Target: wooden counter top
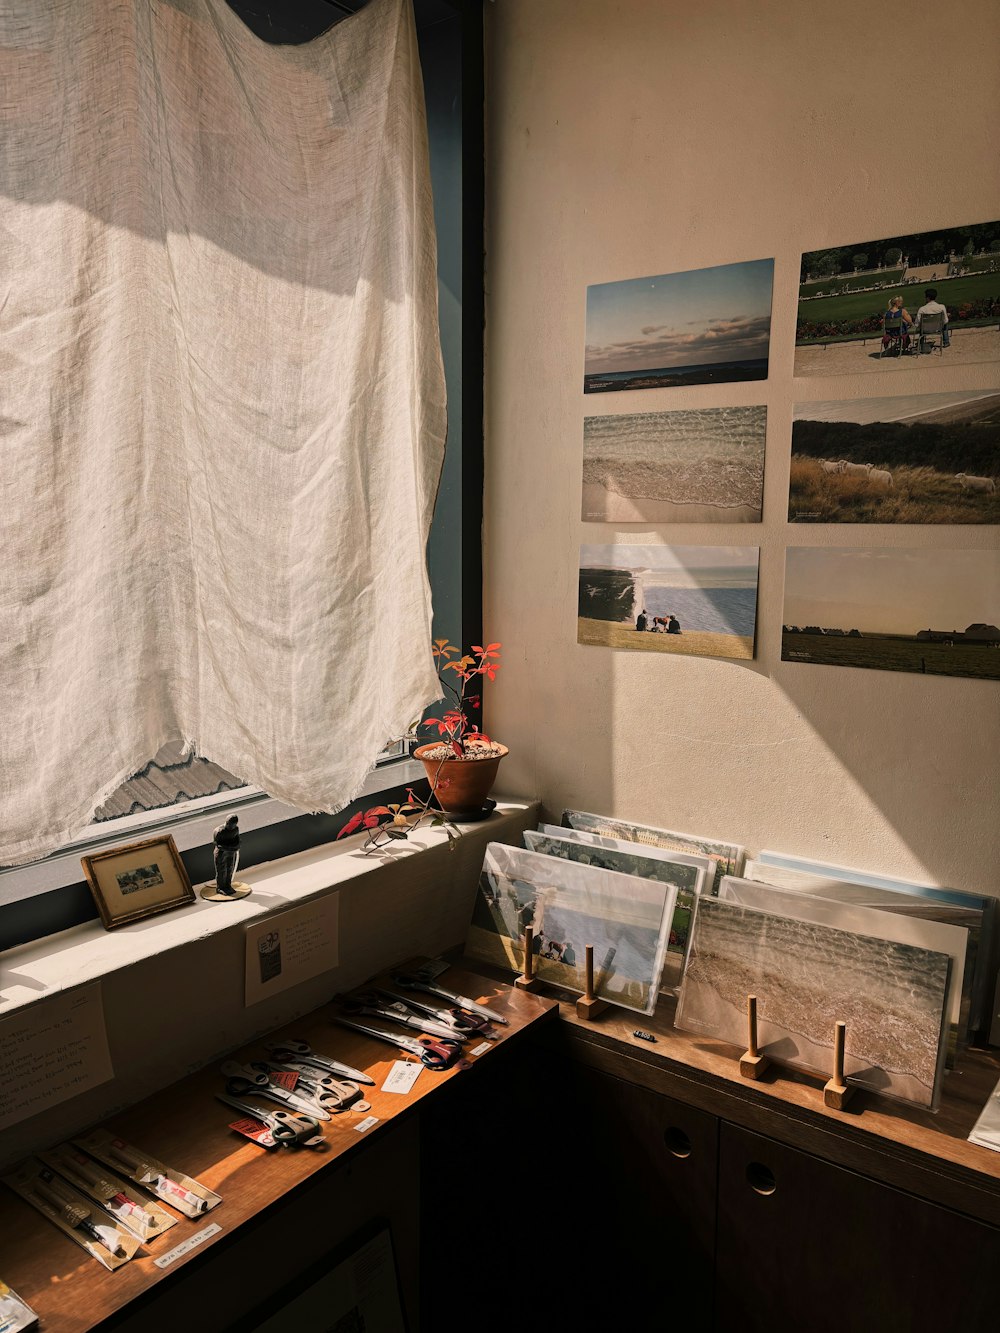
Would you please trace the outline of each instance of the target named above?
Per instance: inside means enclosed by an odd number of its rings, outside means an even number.
[[[395,1058],[416,1059],[383,1043],[333,1024],[329,1005],[268,1036],[305,1039],[316,1051],[345,1061],[375,1078],[375,1087],[363,1089],[370,1111],[341,1113],[323,1126],[327,1150],[287,1149],[264,1150],[227,1128],[239,1115],[215,1099],[225,1089],[216,1065],[203,1069],[102,1124],[178,1171],[184,1171],[221,1195],[224,1202],[196,1221],[184,1217],[116,1272],[109,1272],[9,1189],[0,1192],[0,1276],[40,1314],[43,1328],[65,1333],[85,1333],[155,1287],[315,1176],[338,1165],[457,1078],[473,1076],[474,1070],[422,1071],[409,1094],[384,1093],[380,1090]],[[508,1015],[509,1027],[496,1026],[499,1039],[480,1055],[469,1057],[473,1065],[490,1058],[528,1030],[556,1017],[557,1003],[452,966],[445,984]],[[154,1261],[214,1223],[222,1229],[163,1270]],[[263,1056],[263,1041],[257,1041],[228,1057],[241,1060]],[[379,1123],[361,1134],[356,1126],[373,1115]]]

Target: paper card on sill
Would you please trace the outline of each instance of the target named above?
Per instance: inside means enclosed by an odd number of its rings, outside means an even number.
[[[107,1041],[100,982],[35,1003],[0,1023],[0,1131],[99,1086],[115,1076]]]
[[[406,1094],[411,1091],[423,1067],[422,1063],[411,1061],[396,1060],[393,1065],[382,1086],[381,1091],[391,1093]]]
[[[339,960],[338,937],[339,893],[331,893],[249,925],[245,933],[245,1004],[249,1006],[337,967]]]

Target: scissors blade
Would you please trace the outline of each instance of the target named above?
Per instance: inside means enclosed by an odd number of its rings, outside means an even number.
[[[397,973],[392,976],[393,982],[405,989],[412,989],[451,1001],[462,1008],[503,1025],[508,1025],[508,1019],[503,1015],[472,999],[422,981],[418,977],[408,974]]]
[[[414,1054],[422,1056],[425,1048],[418,1041],[403,1034],[392,1033],[380,1028],[344,1017],[335,1016],[333,1021],[340,1025],[363,1033],[376,1039]]]
[[[299,1041],[283,1043],[273,1043],[265,1047],[269,1054],[288,1063],[301,1063],[342,1076],[354,1082],[370,1085],[375,1085],[375,1080],[363,1071],[357,1069],[341,1061],[313,1052],[306,1043]]]

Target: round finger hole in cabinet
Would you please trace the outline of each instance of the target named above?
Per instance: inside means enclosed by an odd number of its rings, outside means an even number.
[[[687,1134],[681,1129],[675,1126],[670,1126],[664,1133],[665,1144],[669,1152],[676,1157],[685,1158],[691,1155],[691,1143]]]
[[[770,1169],[761,1163],[757,1162],[750,1162],[746,1169],[747,1182],[756,1193],[765,1196],[773,1194],[776,1189],[775,1177]]]

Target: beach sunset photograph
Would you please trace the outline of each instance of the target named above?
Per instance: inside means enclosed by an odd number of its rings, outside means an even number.
[[[761,522],[767,408],[763,406],[734,407],[590,416],[584,419],[582,520],[587,521],[665,523],[688,522]]]
[[[988,390],[801,403],[794,406],[788,516],[789,522],[920,523],[999,523],[1000,514],[1000,391]]]
[[[1000,551],[899,548],[791,548],[787,549],[781,657],[784,661],[1000,680]]]
[[[754,654],[759,547],[582,545],[580,556],[578,642],[586,645],[687,655],[752,659]]]
[[[592,285],[587,288],[584,393],[590,393],[685,385],[767,379],[772,295],[773,258],[695,270]]]

